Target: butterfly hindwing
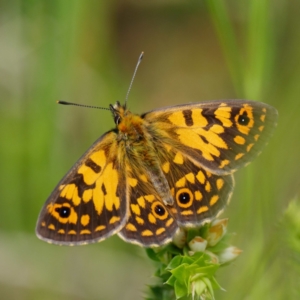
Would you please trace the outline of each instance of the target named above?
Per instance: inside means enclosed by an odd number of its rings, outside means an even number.
[[[172,204],[166,204],[164,199],[158,194],[146,172],[139,175],[133,175],[129,170],[127,173],[127,179],[129,183],[130,205],[130,216],[126,224],[119,234],[123,239],[135,243],[146,246],[155,246],[164,244],[169,241],[176,231],[178,227],[197,227],[204,223],[212,220],[224,209],[230,198],[234,184],[233,177],[231,174],[221,176],[210,173],[190,160],[182,154],[173,150],[169,146],[162,147],[157,144],[157,154],[172,195],[174,200]]]
[[[212,220],[220,214],[228,203],[231,196],[234,185],[233,174],[225,175],[219,175],[213,174],[200,166],[194,161],[190,160],[181,153],[175,150],[170,149],[168,153],[168,160],[162,161],[163,171],[170,187],[171,193],[174,199],[174,204],[172,208],[170,208],[171,212],[179,226],[186,227],[196,227],[201,225],[204,223]],[[160,149],[158,152],[161,153]]]
[[[120,237],[127,241],[148,247],[161,245],[169,242],[172,238],[178,227],[176,222],[170,213],[169,208],[164,203],[160,196],[154,188],[147,173],[142,174],[138,174],[137,170],[127,170],[127,181],[129,188],[129,201],[130,205],[129,210],[129,218],[126,224],[119,234]]]
[[[46,202],[40,214],[36,230],[38,236],[46,241],[61,244],[79,244],[97,241],[104,239],[120,230],[126,221],[128,208],[126,196],[126,184],[125,175],[117,160],[117,151],[116,136],[115,132],[111,131],[100,138],[82,157],[57,186]]]

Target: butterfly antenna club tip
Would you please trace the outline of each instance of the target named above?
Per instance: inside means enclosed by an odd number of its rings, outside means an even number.
[[[125,107],[127,106],[127,102],[130,91],[132,87],[133,82],[135,78],[138,68],[144,56],[144,52],[140,52],[142,53],[140,55],[134,71],[130,84],[125,98]]]

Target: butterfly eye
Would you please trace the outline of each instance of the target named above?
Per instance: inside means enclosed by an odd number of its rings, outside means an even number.
[[[63,207],[57,208],[56,207],[55,211],[58,212],[60,217],[63,218],[68,218],[70,215],[71,211],[70,207],[65,206],[61,206]]]
[[[238,118],[238,122],[240,125],[244,125],[244,126],[248,125],[248,124],[250,120],[246,113],[244,112],[242,116],[241,114]]]
[[[121,121],[121,117],[119,115],[115,115],[114,117],[114,121],[116,125],[119,125],[120,121]]]
[[[111,111],[113,115],[115,124],[118,125],[121,121],[120,113],[119,110],[121,106],[118,100],[115,105],[112,105],[110,104],[109,108]]]

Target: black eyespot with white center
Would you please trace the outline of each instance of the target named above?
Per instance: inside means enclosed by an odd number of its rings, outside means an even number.
[[[61,206],[63,207],[57,208],[56,207],[55,211],[58,212],[60,217],[63,218],[68,218],[70,216],[71,212],[71,211],[70,207],[66,206]]]
[[[159,204],[155,206],[155,213],[159,215],[159,216],[163,216],[165,212],[165,208],[161,205],[160,206]]]
[[[185,204],[187,204],[190,200],[190,195],[188,193],[184,192],[179,195],[179,199],[180,203]]]
[[[163,220],[167,218],[168,217],[168,213],[166,209],[161,203],[157,201],[158,202],[154,202],[151,207],[152,208],[152,212],[155,217],[161,220]]]
[[[179,190],[178,190],[176,194],[176,200],[178,205],[183,208],[187,208],[191,206],[194,198],[192,192],[187,188],[183,188]]]
[[[241,125],[247,126],[250,120],[250,118],[248,117],[246,112],[243,113],[243,114],[238,117],[238,123]]]

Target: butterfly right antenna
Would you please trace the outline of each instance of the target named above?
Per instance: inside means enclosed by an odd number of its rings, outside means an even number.
[[[125,98],[125,109],[127,105],[127,103],[128,97],[133,83],[136,73],[141,62],[143,58],[144,54],[144,52],[142,52],[139,57],[138,61],[133,74],[129,87]]]

